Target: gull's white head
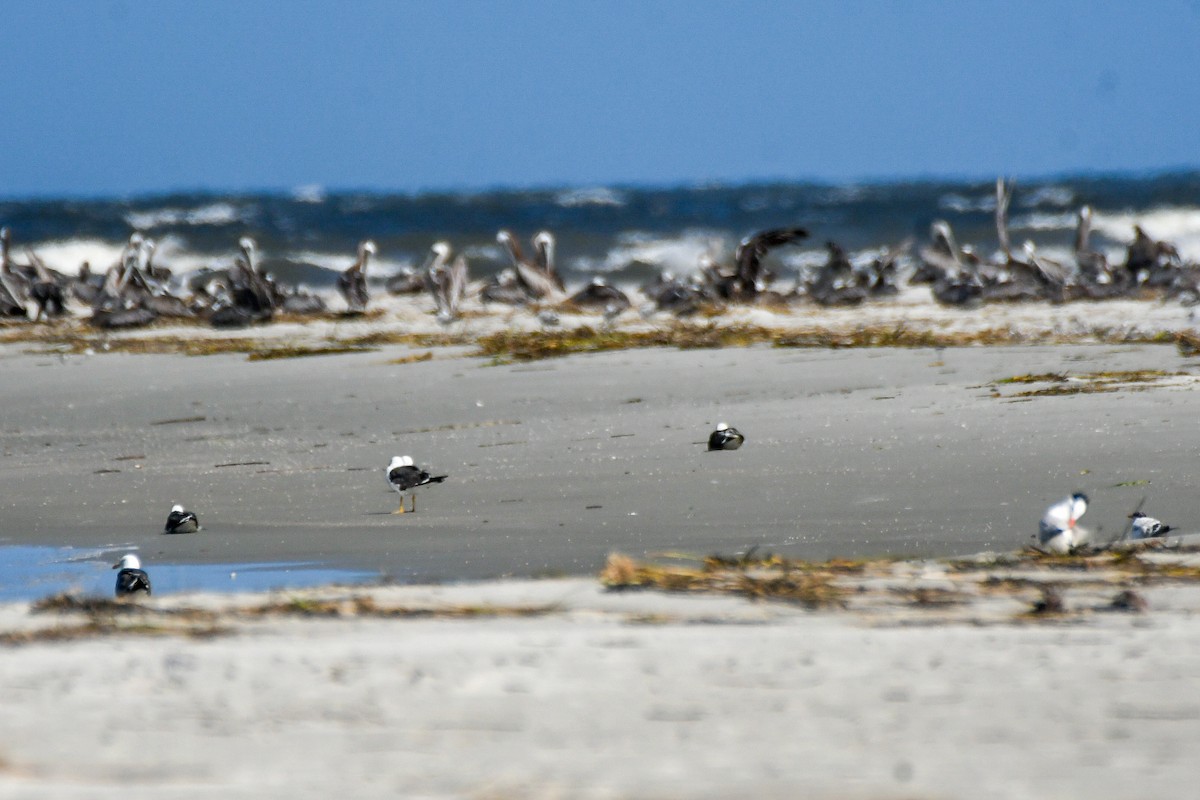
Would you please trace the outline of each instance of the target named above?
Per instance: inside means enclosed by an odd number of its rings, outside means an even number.
[[[173,513],[181,513],[185,510],[182,505],[177,504],[172,506],[171,511]]]
[[[413,460],[410,456],[404,455],[406,456],[394,456],[391,460],[387,468],[389,472],[399,467],[410,466],[414,464]]]
[[[141,565],[139,558],[133,554],[126,554],[115,564],[113,565],[113,569],[140,569]]]
[[[727,423],[723,422],[717,423],[716,430],[719,431],[723,431],[728,430],[729,427]]]

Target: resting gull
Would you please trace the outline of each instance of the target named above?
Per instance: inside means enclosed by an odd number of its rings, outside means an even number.
[[[120,569],[117,576],[114,594],[118,597],[125,597],[143,593],[147,595],[151,595],[151,584],[148,574],[141,567],[139,558],[133,554],[125,554],[117,563],[113,565],[113,569]]]
[[[1132,539],[1143,539],[1163,536],[1173,528],[1169,525],[1165,525],[1158,519],[1150,517],[1136,510],[1130,517],[1132,521],[1130,535]]]
[[[708,450],[737,450],[743,443],[745,437],[735,428],[730,427],[722,421],[710,435],[708,442]]]
[[[200,528],[197,516],[192,512],[185,510],[182,505],[177,504],[172,507],[167,519],[164,530],[165,533],[189,533],[196,532]]]

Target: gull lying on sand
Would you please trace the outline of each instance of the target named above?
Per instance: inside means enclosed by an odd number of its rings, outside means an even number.
[[[151,595],[151,584],[148,574],[141,567],[139,558],[133,554],[126,554],[117,563],[113,565],[113,569],[121,568],[116,580],[115,593],[116,597],[124,597],[143,593],[147,595]]]
[[[172,507],[164,528],[164,533],[189,533],[197,531],[200,528],[197,517],[194,513],[184,510],[183,506],[177,504]]]
[[[708,442],[708,450],[736,450],[744,443],[744,436],[736,429],[729,426],[722,421],[710,435]]]
[[[1164,535],[1172,529],[1170,525],[1164,525],[1157,519],[1148,516],[1136,510],[1130,517],[1132,524],[1130,534],[1132,539],[1140,539],[1151,538]]]

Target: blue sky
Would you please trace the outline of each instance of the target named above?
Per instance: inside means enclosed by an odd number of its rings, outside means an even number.
[[[393,191],[620,184],[666,185],[757,180],[856,180],[1161,170],[1200,167],[1200,0],[1139,2],[854,0],[821,2],[604,1],[420,2],[372,0],[5,0],[0,9],[4,69],[0,84],[0,196],[117,196],[185,190],[288,190],[301,185]]]

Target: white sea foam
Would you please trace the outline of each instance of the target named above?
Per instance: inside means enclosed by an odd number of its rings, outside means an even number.
[[[1185,261],[1200,262],[1200,207],[1163,207],[1139,212],[1094,213],[1092,226],[1095,231],[1117,242],[1130,242],[1134,239],[1133,227],[1138,224],[1150,237],[1173,244]]]
[[[952,193],[940,197],[938,203],[939,208],[959,213],[982,212],[993,212],[997,206],[993,193],[973,198],[957,193]]]
[[[1076,197],[1074,191],[1067,187],[1058,185],[1039,186],[1027,192],[1021,192],[1019,185],[1014,189],[1015,203],[1018,207],[1033,208],[1044,206],[1063,208],[1074,205]]]
[[[1036,212],[1013,217],[1009,222],[1010,229],[1017,230],[1051,231],[1068,230],[1074,231],[1077,225],[1078,218],[1075,212],[1052,213],[1042,212]]]
[[[594,187],[561,192],[555,196],[555,202],[562,207],[576,207],[592,205],[599,206],[623,206],[626,202],[625,197],[618,191],[604,187]]]
[[[166,225],[224,225],[247,221],[246,209],[240,209],[228,202],[218,202],[192,209],[168,207],[143,211],[130,211],[124,216],[130,226],[138,230],[147,230]]]
[[[355,253],[339,252],[303,251],[286,255],[288,259],[295,262],[310,264],[340,274],[355,263],[356,257]],[[368,273],[370,277],[390,276],[406,268],[411,268],[420,264],[406,258],[389,258],[376,255],[370,258]]]
[[[33,245],[32,249],[47,266],[68,275],[78,275],[81,265],[86,261],[93,273],[103,272],[119,260],[124,243],[112,243],[97,239],[69,239],[43,242]]]
[[[662,237],[640,232],[625,233],[619,237],[617,245],[606,253],[602,260],[580,257],[573,266],[581,272],[613,272],[624,268],[634,262],[640,262],[682,274],[687,274],[696,270],[700,265],[702,257],[717,257],[723,252],[730,249],[724,236],[713,231],[694,230],[683,232],[679,237]]]
[[[314,204],[323,202],[326,198],[326,192],[324,187],[319,184],[306,184],[294,188],[292,192],[292,199],[301,202]]]

